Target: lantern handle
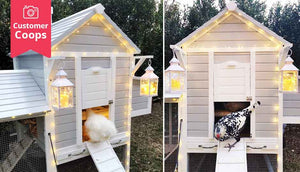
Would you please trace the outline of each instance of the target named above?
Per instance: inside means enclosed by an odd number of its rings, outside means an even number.
[[[178,59],[176,54],[174,50],[172,51],[173,53],[173,57],[174,55],[176,59]]]
[[[152,62],[150,58],[148,61],[148,65],[151,66]]]
[[[288,56],[291,56],[293,52],[291,48],[290,48],[288,52]]]
[[[63,70],[65,66],[65,62],[62,60],[60,60],[59,63],[58,68],[61,70]]]

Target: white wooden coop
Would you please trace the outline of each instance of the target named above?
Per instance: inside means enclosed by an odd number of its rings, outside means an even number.
[[[0,99],[5,99],[0,104],[0,118],[1,122],[44,116],[43,120],[38,120],[38,140],[45,148],[47,167],[47,171],[56,171],[55,158],[58,165],[91,155],[98,170],[102,172],[111,171],[128,171],[130,159],[130,140],[131,116],[137,116],[151,113],[152,97],[142,97],[139,93],[139,77],[133,76],[145,59],[153,56],[133,56],[141,51],[104,12],[104,7],[100,4],[96,5],[65,18],[52,24],[52,57],[48,58],[31,51],[25,53],[13,59],[14,65],[14,71],[0,71]],[[94,144],[86,142],[83,124],[86,119],[86,114],[89,109],[99,111],[115,123],[118,133],[107,142]],[[56,73],[62,68],[66,72],[68,80],[74,84],[73,97],[73,103],[71,108],[54,108],[51,98],[51,85],[56,78]],[[124,168],[112,148],[126,145]],[[50,139],[50,135],[53,145],[53,150]]]
[[[215,171],[247,171],[247,154],[271,154],[277,156],[277,171],[283,171],[283,154],[282,150],[283,128],[283,123],[299,123],[300,118],[299,108],[300,94],[297,89],[298,75],[297,68],[291,67],[294,72],[284,75],[284,64],[292,65],[287,55],[292,44],[270,30],[239,9],[235,3],[230,2],[225,9],[199,28],[175,45],[170,46],[178,59],[181,67],[185,69],[185,77],[181,84],[185,86],[180,94],[169,91],[165,93],[165,103],[178,103],[178,122],[182,121],[181,137],[179,145],[178,163],[179,171],[189,171],[189,154],[203,154],[212,153],[216,154]],[[236,148],[229,152],[224,147],[225,143],[218,143],[213,137],[214,123],[219,119],[217,113],[220,104],[229,103],[237,104],[242,102],[247,105],[259,100],[262,104],[248,120],[249,125]],[[284,89],[286,83],[294,88]],[[283,76],[290,76],[289,80]]]

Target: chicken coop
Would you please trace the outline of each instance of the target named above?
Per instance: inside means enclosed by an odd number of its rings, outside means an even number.
[[[182,82],[176,77],[164,80],[178,79],[183,89],[179,92],[171,92],[179,86],[173,86],[173,81],[165,85],[170,87],[165,94],[166,109],[177,117],[178,128],[171,124],[168,126],[178,129],[178,143],[172,145],[169,152],[178,145],[178,171],[201,171],[201,169],[211,171],[258,171],[264,168],[268,171],[283,171],[283,141],[283,123],[299,123],[299,107],[300,95],[298,91],[298,70],[293,64],[290,49],[293,45],[239,9],[234,2],[229,2],[225,8],[218,14],[175,45],[170,46],[174,53],[174,57],[170,62],[170,68],[175,57],[180,67],[184,69]],[[218,142],[214,137],[214,124],[222,117],[232,112],[242,110],[257,101],[261,101],[261,105],[247,118],[244,130],[240,133],[241,141],[229,152],[223,146],[232,141]]]
[[[146,59],[152,58],[152,56],[133,56],[141,51],[112,20],[105,12],[105,9],[100,3],[89,8],[60,20],[52,24],[52,57],[48,58],[30,51],[13,58],[14,70],[0,72],[0,122],[12,122],[13,129],[12,133],[15,137],[15,143],[21,145],[21,150],[7,149],[3,162],[8,162],[7,166],[1,165],[0,171],[12,171],[15,165],[10,163],[12,159],[17,163],[24,151],[22,150],[30,146],[34,140],[44,153],[46,171],[56,171],[58,165],[73,161],[90,155],[99,171],[128,171],[130,164],[130,156],[131,116],[137,116],[151,113],[151,106],[152,100],[151,96],[140,96],[139,92],[140,86],[140,77],[135,76],[135,73]],[[114,123],[118,132],[107,141],[98,143],[90,143],[87,135],[84,124],[91,112],[95,114],[101,114]],[[124,152],[125,161],[120,162],[113,148],[121,146],[125,147]],[[28,126],[21,121],[28,120],[33,124],[26,133],[20,128]],[[17,151],[18,158],[13,159],[9,156],[11,151]]]

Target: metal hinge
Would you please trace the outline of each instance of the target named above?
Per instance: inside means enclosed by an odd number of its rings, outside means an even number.
[[[252,101],[252,96],[247,96],[246,99],[248,101]]]
[[[109,104],[113,104],[113,100],[109,100],[108,104],[109,102]]]

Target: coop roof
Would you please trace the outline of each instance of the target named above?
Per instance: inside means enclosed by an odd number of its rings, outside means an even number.
[[[22,119],[36,117],[45,114],[45,112],[50,111],[50,109],[47,104],[45,96],[33,78],[28,70],[4,70],[0,72],[0,122],[2,122]]]
[[[248,15],[244,12],[236,7],[236,3],[234,9],[229,9],[228,4],[222,11],[212,18],[207,22],[193,32],[176,44],[176,46],[182,47],[181,46],[188,41],[192,40],[197,35],[200,33],[206,33],[210,30],[216,27],[219,22],[223,17],[227,15],[228,16],[233,15],[240,19],[247,24],[255,27],[258,32],[261,33],[263,31],[270,35],[271,41],[274,41],[274,38],[278,41],[283,45],[288,47],[292,47],[292,43],[289,42],[284,39],[265,26],[261,23],[257,21],[250,16]]]
[[[52,24],[51,31],[51,35],[52,47],[56,45],[60,42],[65,38],[69,36],[75,31],[78,29],[92,17],[96,14],[101,14],[108,23],[112,26],[114,30],[118,32],[121,36],[119,39],[126,40],[128,43],[135,51],[134,53],[137,54],[141,51],[128,37],[111,19],[104,11],[105,8],[100,4],[96,4],[96,5],[74,14],[68,17],[62,19]]]

